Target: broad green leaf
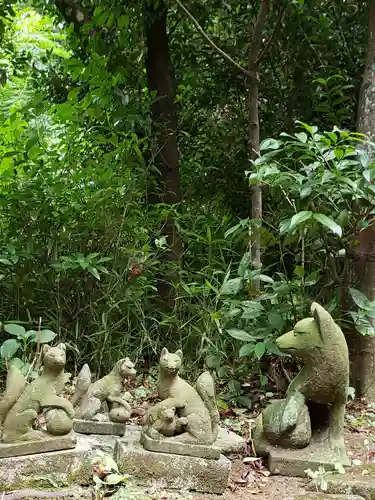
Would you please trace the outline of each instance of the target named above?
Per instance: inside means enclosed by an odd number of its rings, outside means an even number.
[[[263,307],[260,302],[252,301],[245,301],[240,304],[242,306],[243,310],[242,318],[245,319],[255,319],[261,315],[263,310]]]
[[[4,258],[0,258],[0,263],[6,265],[12,265],[12,264],[8,259]]]
[[[276,150],[278,149],[283,145],[283,141],[278,140],[270,138],[269,139],[265,139],[260,145],[260,150],[261,152],[269,149]]]
[[[246,252],[243,256],[239,265],[238,270],[238,274],[241,278],[245,278],[246,271],[249,269],[251,262],[252,261],[251,254],[250,252]]]
[[[295,266],[294,270],[294,274],[295,274],[300,277],[304,277],[305,273],[305,271],[304,267],[300,266],[296,265],[298,266]]]
[[[9,360],[9,365],[10,367],[13,366],[23,373],[24,373],[24,368],[25,364],[20,358],[16,357],[13,358]]]
[[[312,187],[310,186],[303,186],[300,192],[300,198],[303,199],[309,197],[312,192]]]
[[[294,228],[300,224],[311,218],[313,214],[313,212],[309,211],[301,211],[296,214],[291,218],[289,230],[293,229]]]
[[[113,474],[108,474],[105,478],[104,482],[107,484],[111,485],[115,485],[126,482],[129,480],[129,476],[124,476],[119,474],[111,473]]]
[[[371,311],[374,307],[372,303],[363,293],[358,290],[353,288],[349,288],[349,291],[352,298],[356,305],[361,309],[363,309],[367,311]]]
[[[243,281],[241,277],[236,278],[230,279],[223,283],[220,292],[221,295],[232,295],[236,294],[241,290],[243,285]]]
[[[127,15],[122,15],[118,18],[117,23],[118,27],[120,30],[123,29],[127,29],[129,25],[129,16]]]
[[[247,343],[242,346],[239,351],[239,357],[244,357],[254,353],[254,343]]]
[[[7,339],[1,346],[0,350],[0,354],[3,359],[8,358],[12,358],[17,351],[21,345],[16,339]]]
[[[314,213],[313,215],[314,219],[318,221],[320,223],[325,226],[329,229],[335,234],[337,234],[340,238],[342,235],[342,229],[334,220],[323,214],[318,213]]]
[[[41,330],[39,334],[39,342],[42,344],[51,342],[56,336],[56,335],[57,334],[50,330]],[[37,342],[38,334],[36,334],[34,338],[33,336],[31,339],[32,344]]]
[[[301,133],[296,133],[295,135],[300,142],[305,143],[307,142],[308,138],[307,134],[303,132],[299,132]]]
[[[254,354],[259,358],[263,356],[266,350],[266,346],[264,342],[258,342],[255,346],[254,350]]]
[[[335,156],[337,160],[341,160],[344,157],[345,153],[343,149],[341,148],[335,148],[334,153]]]
[[[246,331],[234,328],[235,329],[228,329],[226,330],[229,335],[234,338],[238,340],[246,341],[247,342],[255,342],[255,339],[249,334]]]
[[[283,328],[284,324],[284,319],[278,312],[272,311],[268,313],[268,321],[271,326],[275,329],[277,330],[281,330]]]
[[[259,280],[263,282],[269,283],[273,283],[274,281],[272,277],[262,274],[259,275]]]
[[[319,129],[315,126],[311,126],[301,121],[298,121],[297,119],[296,123],[300,125],[310,132],[311,135],[314,135],[318,130]],[[302,4],[304,3],[303,1]]]
[[[26,332],[25,328],[20,325],[16,324],[5,324],[4,327],[5,331],[10,334],[13,335],[18,336],[16,337],[22,338],[25,336]]]

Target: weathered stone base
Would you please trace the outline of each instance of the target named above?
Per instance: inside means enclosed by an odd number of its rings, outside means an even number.
[[[105,452],[112,454],[114,446],[115,437],[105,436],[87,436],[77,435],[77,443],[74,449],[59,451],[55,451],[22,456],[4,458],[0,459],[0,491],[9,491],[24,488],[51,488],[51,481],[60,485],[65,486],[74,482],[83,485],[90,485],[92,481],[91,457],[96,453],[96,450],[101,449]]]
[[[140,483],[146,483],[151,480],[162,482],[163,487],[169,489],[180,489],[191,490],[206,493],[222,494],[227,485],[232,462],[222,455],[218,460],[210,460],[196,457],[153,452],[144,449],[140,443],[126,438],[117,439],[115,450],[115,460],[121,473],[131,475]]]
[[[269,447],[268,462],[268,468],[272,474],[278,474],[286,476],[306,477],[305,469],[317,470],[322,465],[326,471],[335,470],[335,464],[339,463],[344,466],[348,466],[350,462],[347,458],[345,459],[334,456],[333,451],[329,449],[319,448],[313,446],[309,446],[300,450],[293,450],[274,447]]]
[[[221,453],[220,449],[214,446],[189,443],[176,440],[167,439],[156,440],[143,433],[142,432],[140,442],[146,450],[161,453],[175,454],[180,455],[204,458],[206,459],[217,460],[220,458]]]
[[[0,458],[13,457],[50,452],[54,451],[71,449],[76,446],[77,439],[74,432],[71,432],[65,436],[51,437],[46,437],[46,439],[8,443],[0,443]]]
[[[344,447],[336,452],[329,446],[328,428],[316,429],[312,434],[310,444],[304,448],[298,449],[289,449],[271,445],[268,441],[263,430],[261,416],[261,414],[256,421],[253,431],[253,443],[255,451],[257,455],[268,459],[268,468],[272,474],[278,474],[286,476],[306,477],[305,469],[317,470],[321,466],[327,471],[334,470],[337,463],[343,466],[349,466],[350,464]]]
[[[124,436],[126,428],[126,424],[111,422],[112,421],[104,422],[90,420],[75,419],[73,421],[73,428],[75,432],[83,434],[109,435]]]

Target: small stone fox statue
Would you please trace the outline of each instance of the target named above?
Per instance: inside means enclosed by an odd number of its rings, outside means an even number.
[[[128,377],[136,377],[136,371],[133,364],[129,358],[125,358],[118,361],[110,373],[93,383],[91,381],[91,371],[86,363],[77,377],[76,391],[72,399],[72,403],[75,409],[75,417],[79,419],[94,420],[107,420],[120,423],[125,423],[131,417],[131,408],[126,399],[131,395],[124,391],[124,380]]]
[[[153,439],[159,440],[164,437],[171,437],[180,434],[185,431],[188,422],[186,418],[176,416],[176,409],[173,405],[169,407],[166,403],[167,399],[158,403],[151,408],[149,410],[146,415],[146,433]]]
[[[177,414],[179,418],[183,418],[183,422],[186,423],[186,432],[168,439],[170,439],[201,444],[211,444],[216,440],[218,433],[219,413],[216,406],[215,389],[213,379],[209,372],[204,372],[198,378],[196,384],[196,388],[192,387],[189,383],[179,377],[179,372],[182,365],[183,354],[181,350],[171,353],[164,347],[161,353],[159,368],[158,395],[165,405],[172,406],[176,409]]]
[[[71,403],[59,395],[70,375],[64,371],[66,360],[66,349],[64,343],[54,347],[43,345],[43,373],[27,385],[24,375],[13,365],[8,373],[5,392],[0,403],[0,423],[3,424],[2,440],[5,444],[20,441],[38,440],[45,439],[50,435],[56,436],[68,434],[73,426],[74,409]],[[46,432],[33,428],[38,418],[44,411],[46,415]]]

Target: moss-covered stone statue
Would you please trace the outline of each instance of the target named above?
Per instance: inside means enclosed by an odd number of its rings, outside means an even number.
[[[124,425],[129,419],[131,415],[131,406],[128,404],[131,397],[130,393],[126,391],[124,385],[127,378],[136,376],[136,371],[134,365],[129,358],[125,358],[118,361],[110,373],[93,383],[91,381],[91,371],[86,363],[77,377],[76,389],[72,400],[75,410],[75,420],[74,429],[79,432],[107,434],[108,433],[123,434],[124,430]],[[108,423],[120,425],[107,425]]]
[[[204,372],[198,377],[195,388],[178,376],[182,363],[183,355],[181,349],[172,354],[164,347],[160,356],[159,370],[158,395],[162,401],[149,410],[146,419],[146,424],[143,430],[142,445],[152,451],[161,451],[160,444],[161,439],[163,451],[184,454],[189,454],[191,450],[190,445],[206,445],[202,452],[205,456],[207,452],[206,448],[214,443],[218,434],[219,413],[216,406],[215,389],[213,379],[209,372]],[[172,446],[173,441],[186,444],[186,446]],[[159,440],[158,445],[153,440]],[[169,421],[166,420],[167,413]]]
[[[330,456],[333,462],[346,462],[346,457],[343,432],[344,426],[345,405],[347,400],[349,377],[349,368],[348,349],[344,335],[329,313],[321,306],[314,302],[311,307],[312,317],[303,319],[296,324],[292,330],[277,339],[276,343],[281,350],[300,360],[303,366],[298,374],[288,387],[285,399],[270,404],[257,419],[253,433],[253,442],[257,455],[268,456],[274,447],[288,449],[308,449],[313,453],[313,446],[325,453],[324,461]]]
[[[181,434],[185,431],[188,423],[187,417],[178,417],[173,401],[170,399],[159,402],[147,411],[145,422],[146,427],[144,431],[146,433],[153,439],[161,439],[164,437],[170,437]],[[181,406],[177,409],[183,410],[185,406]]]
[[[0,402],[0,422],[2,426],[2,434],[1,439],[2,443],[15,443],[29,441],[44,441],[50,438],[69,434],[73,426],[74,409],[71,403],[59,395],[70,376],[64,370],[66,362],[66,349],[64,344],[60,344],[54,348],[44,344],[42,353],[43,373],[27,385],[24,375],[14,365],[9,369],[5,391]],[[75,439],[56,441],[51,445],[51,449],[61,449],[74,447]],[[30,452],[47,451],[48,446],[40,445],[35,445]],[[37,424],[42,415],[45,423],[45,429],[38,428]],[[0,457],[4,448],[0,444]],[[2,456],[9,456],[13,454],[11,451]],[[7,450],[13,450],[8,445]]]

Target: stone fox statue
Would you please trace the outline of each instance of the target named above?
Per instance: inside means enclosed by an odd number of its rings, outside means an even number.
[[[179,417],[184,419],[184,424],[186,421],[186,433],[180,435],[175,439],[205,444],[211,444],[216,440],[218,433],[219,414],[216,405],[214,382],[209,372],[205,372],[199,376],[195,388],[179,377],[179,372],[181,368],[183,355],[181,349],[172,354],[164,347],[161,353],[159,367],[158,396],[167,404],[173,405]]]
[[[287,390],[285,400],[279,401],[272,404],[265,409],[260,417],[258,429],[254,435],[254,444],[256,449],[263,449],[262,443],[258,448],[255,435],[259,435],[259,427],[262,428],[263,437],[271,444],[289,447],[301,448],[309,444],[311,433],[310,418],[305,406],[308,401],[324,405],[329,409],[328,436],[330,446],[338,451],[344,449],[344,440],[343,435],[345,407],[349,381],[349,364],[348,349],[344,335],[329,313],[321,306],[314,302],[311,307],[312,317],[303,319],[296,324],[292,330],[277,339],[276,343],[281,350],[302,361],[303,365],[302,369],[290,384]],[[297,429],[305,429],[307,432],[301,432]],[[265,442],[261,439],[259,443]]]
[[[136,377],[136,371],[133,364],[129,358],[125,358],[118,361],[110,373],[93,383],[91,381],[91,374],[88,364],[84,365],[77,378],[76,390],[72,400],[73,405],[75,408],[75,417],[81,419],[94,420],[103,417],[114,422],[124,423],[130,418],[131,412],[131,408],[127,400],[129,394],[124,391],[124,380],[128,377]]]
[[[71,403],[58,395],[70,375],[64,372],[66,361],[66,349],[64,343],[54,347],[43,345],[43,373],[28,385],[22,373],[14,366],[10,368],[7,379],[5,392],[0,403],[0,421],[3,426],[2,441],[7,443],[30,440],[44,439],[50,434],[55,435],[63,435],[69,433],[73,426],[74,409]],[[32,428],[37,417],[46,410],[46,423],[47,433]]]

